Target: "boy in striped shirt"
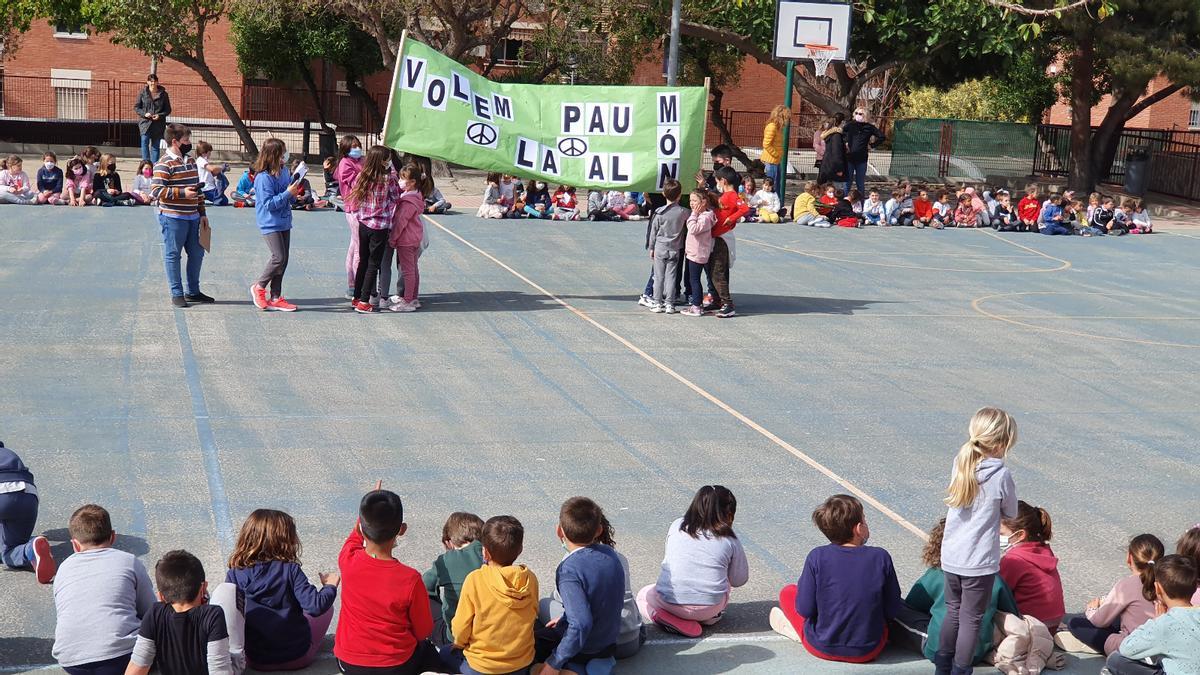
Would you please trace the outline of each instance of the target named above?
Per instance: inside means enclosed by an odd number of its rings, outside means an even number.
[[[174,307],[187,307],[189,302],[212,303],[215,299],[200,292],[199,281],[204,252],[200,244],[200,229],[209,227],[196,164],[188,155],[191,151],[190,130],[185,124],[171,123],[166,126],[164,140],[167,145],[166,151],[155,165],[151,193],[159,206],[158,218],[164,242],[164,263]],[[186,278],[186,296],[180,268],[181,254],[184,250],[187,255]]]

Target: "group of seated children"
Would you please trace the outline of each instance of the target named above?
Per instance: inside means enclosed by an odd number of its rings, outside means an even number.
[[[640,203],[645,197],[637,193],[627,193],[619,191],[592,192],[586,204],[581,205],[576,195],[576,188],[565,184],[559,186],[551,193],[547,184],[543,180],[530,181],[528,189],[520,178],[494,172],[487,175],[483,201],[476,213],[477,217],[488,219],[525,218],[570,221],[587,220],[640,220],[642,216]]]
[[[1018,227],[1032,232],[1035,224],[1038,232],[1048,235],[1074,235],[1089,236],[1139,234],[1149,234],[1153,232],[1151,218],[1144,199],[1122,198],[1118,206],[1117,200],[1110,196],[1094,192],[1090,194],[1086,211],[1081,201],[1076,199],[1074,190],[1066,190],[1061,195],[1053,194],[1039,205],[1036,185],[1030,185],[1018,206]]]
[[[89,146],[67,161],[64,169],[59,167],[57,154],[47,151],[43,156],[43,165],[36,172],[36,179],[32,180],[23,169],[23,159],[14,154],[0,160],[0,203],[23,205],[42,204],[76,206],[100,205],[108,207],[146,205],[154,203],[151,193],[154,166],[146,160],[140,163],[131,189],[126,190],[117,171],[116,158],[110,153],[101,154],[95,147]]]

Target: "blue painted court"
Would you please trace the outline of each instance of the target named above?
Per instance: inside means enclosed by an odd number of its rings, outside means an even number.
[[[919,534],[943,514],[942,490],[972,411],[987,403],[1015,412],[1022,437],[1009,460],[1022,498],[1051,512],[1069,613],[1106,591],[1122,573],[1127,538],[1148,530],[1170,543],[1198,518],[1196,440],[1200,425],[1200,230],[1095,239],[912,229],[818,230],[755,223],[739,226],[731,286],[740,316],[728,320],[652,314],[634,304],[651,266],[642,246],[645,224],[484,221],[456,214],[430,222],[432,244],[421,259],[423,309],[413,314],[355,315],[342,298],[347,228],[341,213],[298,214],[284,292],[302,311],[289,315],[254,311],[247,290],[268,255],[248,210],[213,209],[214,247],[204,264],[203,287],[219,304],[176,310],[169,305],[157,228],[151,209],[2,208],[0,216],[0,435],[37,473],[44,530],[65,557],[67,516],[89,500],[110,509],[123,546],[151,564],[165,551],[183,547],[199,555],[215,584],[242,518],[255,507],[280,507],[298,518],[308,574],[332,569],[362,493],[378,479],[404,497],[410,530],[396,555],[421,570],[437,555],[442,522],[454,510],[516,515],[527,527],[525,560],[549,588],[562,551],[553,533],[560,502],[576,493],[596,497],[616,526],[618,547],[630,558],[635,588],[655,581],[667,527],[701,484],[722,483],[739,497],[736,528],[751,557],[751,582],[735,592],[727,619],[697,643],[650,631],[650,644],[621,671],[680,673],[925,673],[931,668],[915,655],[889,649],[880,665],[821,664],[769,630],[766,616],[781,586],[796,579],[808,549],[826,543],[809,518],[812,508],[835,491],[865,496],[873,543],[891,551],[905,591],[921,573]],[[0,572],[0,671],[17,672],[49,665],[54,623],[53,594],[26,573]],[[1068,673],[1097,673],[1100,663],[1072,658]],[[328,657],[308,672],[336,671]]]

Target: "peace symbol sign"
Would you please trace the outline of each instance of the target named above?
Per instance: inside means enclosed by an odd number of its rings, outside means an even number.
[[[558,149],[564,156],[571,157],[579,157],[586,153],[588,149],[588,144],[585,139],[576,137],[567,137],[559,140],[558,145]]]
[[[489,146],[495,143],[497,139],[497,132],[496,128],[489,124],[482,122],[473,122],[467,126],[466,132],[466,136],[469,141],[475,144],[485,146]]]

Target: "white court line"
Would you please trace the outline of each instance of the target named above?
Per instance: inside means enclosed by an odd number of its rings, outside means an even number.
[[[1193,235],[1189,234],[1184,234],[1179,232],[1167,230],[1161,230],[1158,232],[1187,238],[1196,239],[1200,239],[1200,236]]]
[[[882,513],[891,520],[923,540],[928,539],[925,532],[871,495],[729,405],[717,397],[661,362],[622,336],[597,321],[587,314],[546,289],[489,253],[480,248],[427,215],[422,216],[432,224],[513,275],[548,298],[552,300],[615,340],[652,365],[732,416],[736,419],[808,465]]]

